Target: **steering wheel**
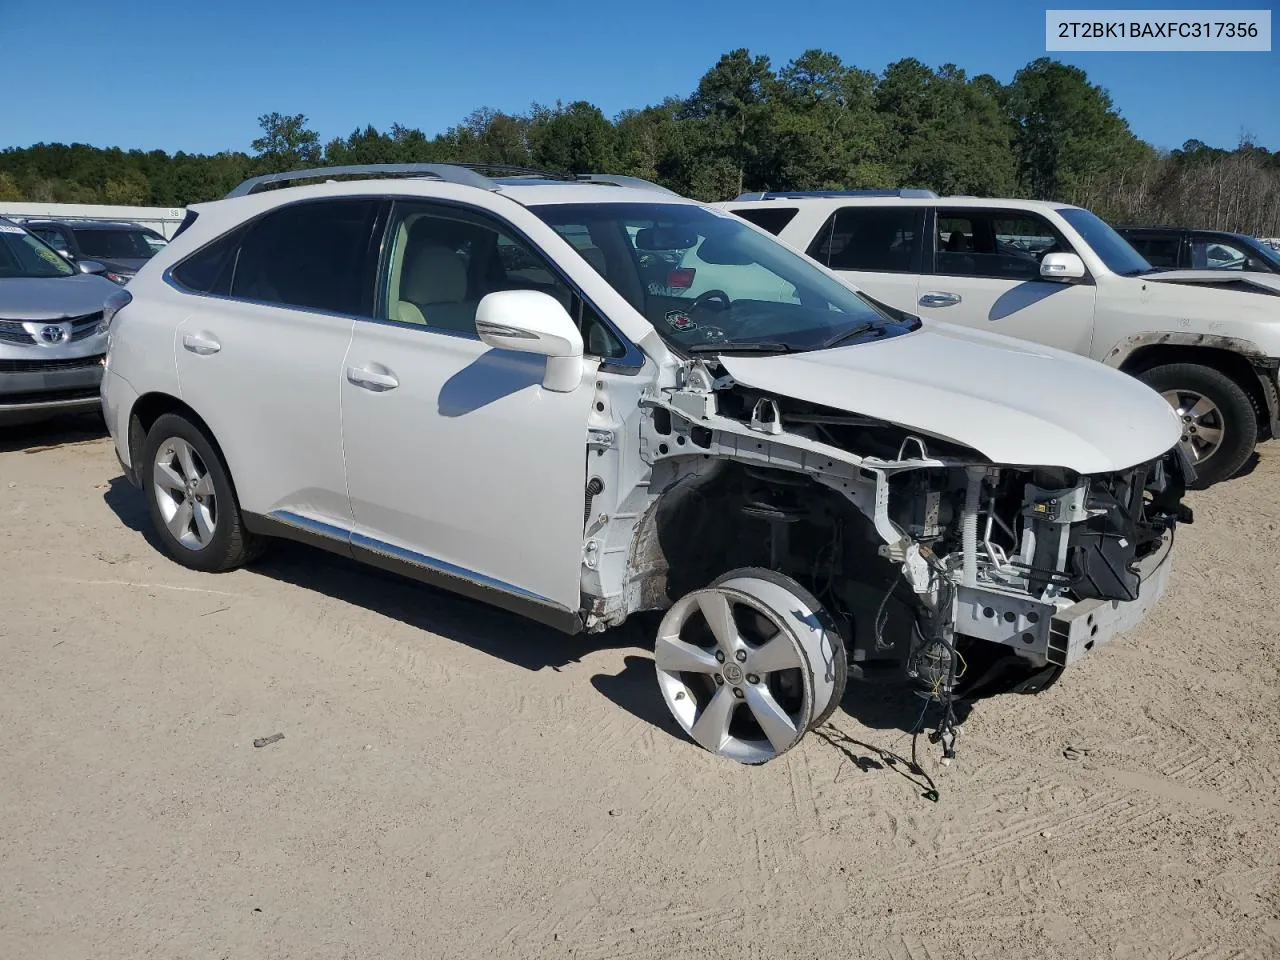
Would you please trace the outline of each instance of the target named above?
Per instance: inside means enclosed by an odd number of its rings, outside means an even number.
[[[712,289],[701,294],[692,301],[689,310],[691,314],[714,302],[718,302],[722,305],[718,306],[715,312],[721,312],[730,308],[731,300],[727,293],[718,289]]]

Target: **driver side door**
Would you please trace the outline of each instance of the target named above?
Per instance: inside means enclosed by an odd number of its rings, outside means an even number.
[[[917,308],[919,315],[1031,341],[1088,356],[1092,338],[1096,287],[1090,277],[1072,284],[1040,278],[1040,258],[1047,252],[1077,252],[1045,218],[1022,210],[965,208],[938,208],[933,219],[931,271],[926,271],[918,287]]]

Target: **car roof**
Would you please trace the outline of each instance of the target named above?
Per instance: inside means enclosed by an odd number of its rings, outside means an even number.
[[[77,230],[85,229],[90,230],[120,230],[124,229],[135,230],[146,229],[139,224],[122,221],[109,221],[66,219],[33,218],[24,221],[25,226],[63,226]]]
[[[527,206],[562,203],[653,202],[695,203],[656,183],[631,176],[596,173],[562,174],[499,163],[481,164],[443,162],[437,163],[375,164],[309,168],[260,176],[244,181],[223,198],[229,200],[285,191],[289,197],[364,195],[374,192],[429,196],[451,193],[441,185],[498,193]],[[300,181],[324,181],[307,186],[293,186]],[[396,187],[387,187],[390,179],[396,180]]]
[[[666,191],[603,183],[549,180],[533,178],[512,178],[495,182],[495,187],[486,191],[499,194],[526,206],[561,204],[642,203],[661,203],[699,205],[697,201]],[[355,179],[276,188],[251,194],[256,200],[268,197],[282,201],[315,197],[364,196],[374,193],[430,198],[442,194],[443,181],[427,178],[399,177]]]
[[[876,195],[854,195],[818,194],[806,196],[799,193],[762,199],[725,201],[716,205],[723,208],[764,209],[816,204],[832,209],[852,206],[897,207],[1004,208],[1024,210],[1055,211],[1078,208],[1071,204],[1052,201],[1006,198],[990,198],[965,196],[911,197]]]

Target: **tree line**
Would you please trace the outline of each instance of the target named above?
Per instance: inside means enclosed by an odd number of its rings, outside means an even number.
[[[227,151],[209,155],[55,144],[0,150],[0,199],[177,206],[218,198],[244,179],[260,173],[322,165],[445,161],[510,164],[570,173],[611,172],[648,178],[698,200],[723,200],[747,190],[928,187],[942,194],[1031,197],[1079,203],[1110,219],[1238,230],[1259,235],[1280,235],[1280,151],[1271,153],[1247,141],[1225,151],[1192,139],[1176,150],[1160,152],[1134,135],[1106,92],[1078,69],[1042,57],[1019,70],[1009,84],[947,64],[933,69],[913,58],[895,62],[878,74],[847,65],[833,52],[810,50],[775,71],[768,58],[740,49],[724,54],[689,95],[609,117],[589,101],[532,106],[521,114],[481,108],[436,136],[398,123],[381,132],[370,125],[324,144],[303,115],[265,114],[251,153]]]

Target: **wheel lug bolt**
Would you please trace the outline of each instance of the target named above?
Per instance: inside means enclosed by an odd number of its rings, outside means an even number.
[[[734,696],[739,699],[742,699],[744,696],[743,692],[740,688],[734,687],[733,690]]]
[[[718,662],[724,663],[726,658],[724,652],[720,650],[715,651],[715,656]]]
[[[735,655],[738,662],[744,662],[747,658],[747,654],[745,650],[738,650]]]
[[[724,679],[722,675],[717,673],[715,676],[715,680],[718,686],[724,684]]]
[[[748,683],[754,685],[759,683],[759,677],[754,674],[747,674],[746,679]]]

